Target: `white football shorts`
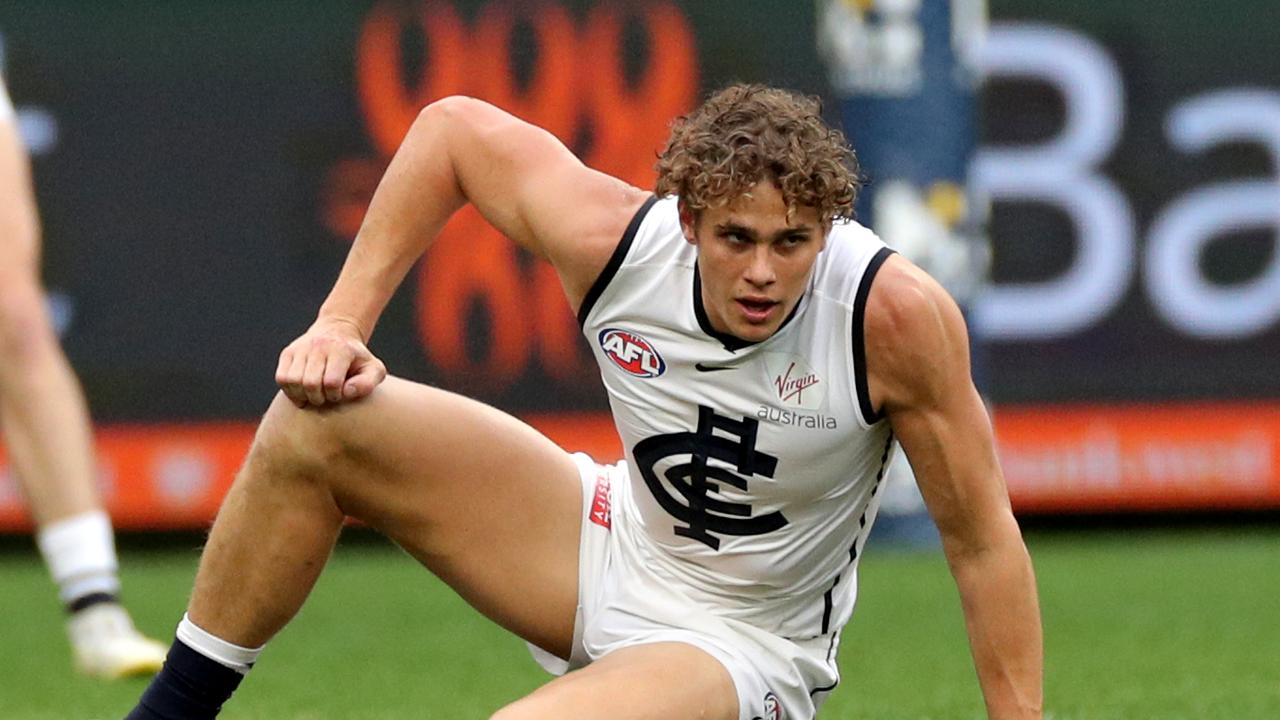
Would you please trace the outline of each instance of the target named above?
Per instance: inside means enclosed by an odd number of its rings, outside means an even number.
[[[566,662],[530,644],[535,659],[547,671],[560,676],[624,647],[660,642],[682,642],[702,649],[724,665],[733,679],[739,699],[739,720],[811,720],[839,679],[836,661],[840,633],[797,641],[785,639],[735,619],[719,617],[713,609],[695,603],[668,580],[655,576],[647,567],[631,529],[622,527],[612,513],[612,499],[630,491],[627,464],[599,465],[583,453],[575,453],[583,484],[583,521],[580,545],[579,597],[571,658]]]

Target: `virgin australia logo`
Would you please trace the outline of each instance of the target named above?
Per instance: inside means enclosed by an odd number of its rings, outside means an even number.
[[[816,387],[822,384],[820,376],[811,368],[805,360],[797,356],[776,354],[767,359],[766,364],[778,402],[787,407],[810,410],[819,410],[824,404],[823,388]]]
[[[783,373],[774,379],[775,384],[779,399],[785,404],[803,407],[805,390],[821,382],[816,373],[796,374],[797,362],[790,362]]]

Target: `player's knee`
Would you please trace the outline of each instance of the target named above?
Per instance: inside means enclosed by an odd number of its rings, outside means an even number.
[[[24,364],[24,359],[35,361],[56,343],[56,336],[50,324],[42,293],[35,283],[27,281],[19,281],[0,287],[0,363],[11,366]]]
[[[298,408],[282,394],[278,393],[260,424],[250,451],[249,463],[265,467],[269,476],[300,475],[316,480],[323,480],[341,461],[350,450],[349,440],[342,432],[345,423],[331,421],[330,414],[325,411]]]

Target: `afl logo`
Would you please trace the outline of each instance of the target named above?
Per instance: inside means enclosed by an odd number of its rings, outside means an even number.
[[[780,703],[777,697],[772,692],[768,692],[764,698],[764,720],[782,720],[783,716],[783,711]]]
[[[622,370],[633,376],[641,378],[652,378],[660,376],[665,370],[665,363],[651,343],[635,333],[615,328],[606,328],[600,332],[598,339],[603,352]]]

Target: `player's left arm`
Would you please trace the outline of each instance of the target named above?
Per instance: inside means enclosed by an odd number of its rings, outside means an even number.
[[[990,718],[1041,718],[1042,709],[1042,635],[1036,587],[1031,563],[1009,503],[1006,487],[995,453],[992,428],[984,406],[971,379],[968,338],[963,319],[954,301],[933,279],[901,257],[892,256],[881,269],[868,296],[865,326],[868,380],[872,403],[884,412],[909,459],[930,513],[939,528],[946,557],[959,589],[972,653]]]

